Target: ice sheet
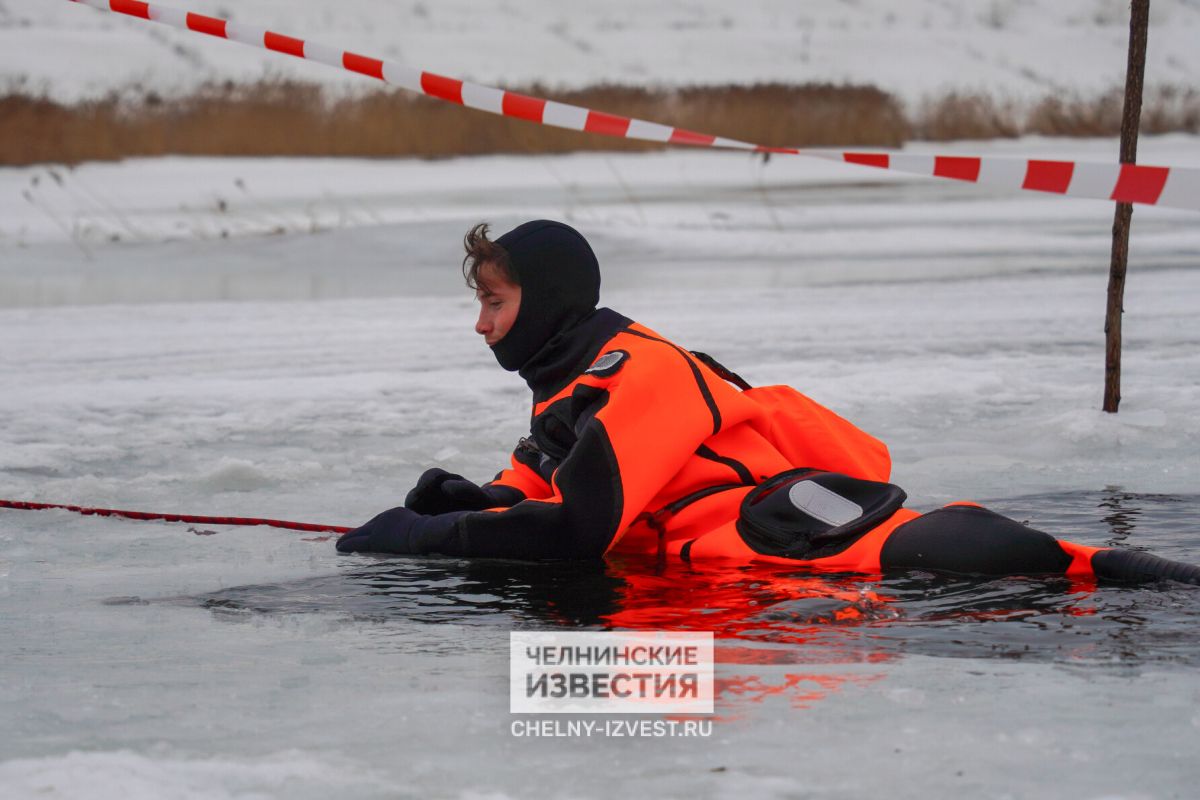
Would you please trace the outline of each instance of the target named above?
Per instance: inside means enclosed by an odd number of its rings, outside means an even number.
[[[490,476],[522,429],[524,391],[520,381],[499,371],[474,334],[472,303],[456,267],[461,233],[479,218],[503,226],[543,214],[572,221],[596,241],[606,271],[603,302],[727,363],[755,383],[790,382],[888,440],[906,489],[922,502],[1119,483],[1135,490],[1190,491],[1195,485],[1200,331],[1194,323],[1200,243],[1194,213],[1139,207],[1135,220],[1125,320],[1125,404],[1117,417],[1099,413],[1110,204],[1003,193],[807,159],[761,161],[731,154],[674,153],[405,162],[184,159],[0,170],[0,323],[6,343],[0,367],[11,382],[0,403],[11,418],[0,455],[15,492],[37,500],[174,503],[196,491],[227,495],[239,514],[270,496],[285,510],[311,501],[310,484],[320,481],[323,507],[345,516],[367,486],[406,486],[432,458],[478,478]],[[1181,162],[1199,158],[1194,136],[1147,137],[1144,151]],[[1032,140],[1025,149],[1103,151],[1111,142]],[[975,153],[1016,147],[976,143]],[[187,447],[197,435],[216,449]]]
[[[592,239],[606,272],[603,301],[685,344],[711,353],[755,383],[790,382],[888,441],[899,482],[922,509],[956,498],[1009,498],[1049,492],[1173,493],[1195,502],[1200,398],[1200,230],[1192,214],[1140,208],[1136,211],[1125,320],[1125,398],[1119,416],[1099,412],[1109,204],[999,194],[814,162],[675,154],[407,162],[170,160],[84,166],[54,179],[47,168],[0,170],[0,494],[6,498],[204,514],[253,515],[352,525],[397,502],[423,469],[437,463],[480,480],[492,475],[526,427],[528,394],[517,378],[501,371],[473,332],[473,302],[458,273],[460,235],[482,216],[502,227],[534,214],[569,219]],[[1138,655],[1100,663],[1070,648],[1095,625],[1114,625],[1116,650],[1130,629],[1195,606],[1188,588],[1105,597],[1103,621],[1056,599],[1051,653],[1034,658],[927,655],[872,643],[869,628],[827,631],[837,647],[796,645],[793,664],[725,665],[727,672],[795,690],[757,700],[731,697],[711,740],[513,738],[506,698],[508,629],[538,623],[510,613],[473,613],[485,598],[454,595],[454,578],[383,577],[375,560],[339,557],[321,536],[265,529],[141,522],[0,510],[0,793],[7,797],[356,797],[825,796],[1164,797],[1191,790],[1200,731],[1194,661]],[[1154,549],[1182,559],[1200,554],[1192,530],[1160,523]],[[1174,136],[1144,144],[1170,158],[1195,158],[1195,139]],[[1030,147],[1112,150],[1114,142],[1026,143]]]

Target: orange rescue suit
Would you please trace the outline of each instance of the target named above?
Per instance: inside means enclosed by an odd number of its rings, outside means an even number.
[[[589,365],[557,392],[534,403],[530,436],[514,452],[511,465],[489,485],[525,499],[511,506],[466,514],[458,522],[465,553],[484,556],[590,558],[609,553],[651,554],[684,560],[718,558],[792,563],[823,570],[875,573],[882,568],[922,566],[928,536],[893,564],[880,556],[895,529],[922,516],[899,507],[835,552],[799,559],[754,549],[738,524],[746,495],[772,477],[801,467],[886,485],[892,464],[885,444],[786,385],[741,389],[726,379],[735,377],[710,360],[685,350],[638,323],[630,323],[605,342]],[[1054,551],[1053,571],[1089,575],[1092,548],[1059,542],[1031,530],[1063,549]],[[975,506],[962,512],[981,513],[1018,525]],[[935,557],[930,568],[946,568]],[[1029,572],[1048,571],[1032,563]]]

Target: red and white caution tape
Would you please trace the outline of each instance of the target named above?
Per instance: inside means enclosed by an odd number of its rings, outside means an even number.
[[[345,51],[248,25],[137,0],[69,0],[101,10],[114,12],[290,55],[372,77],[404,89],[468,107],[544,125],[635,140],[815,157],[927,176],[954,179],[1007,190],[1027,190],[1078,197],[1181,208],[1200,211],[1200,168],[1028,159],[1009,157],[979,157],[924,155],[899,152],[857,152],[823,149],[818,150],[763,146],[506,91],[415,69],[406,65]]]

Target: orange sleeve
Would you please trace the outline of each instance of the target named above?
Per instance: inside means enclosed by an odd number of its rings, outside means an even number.
[[[558,397],[578,412],[574,414],[576,440],[553,474],[548,497],[527,500],[508,508],[469,513],[459,521],[464,555],[527,558],[595,558],[604,554],[659,491],[678,473],[705,440],[721,429],[721,417],[707,380],[691,358],[671,343],[624,340],[625,364],[605,377],[583,374]]]
[[[693,360],[668,342],[638,348],[626,369],[616,375],[608,388],[609,400],[596,415],[592,424],[602,428],[611,450],[609,470],[619,483],[622,501],[620,513],[607,546],[611,548],[633,521],[659,492],[684,466],[706,440],[720,431],[722,422],[720,413],[703,372],[697,368]]]
[[[518,453],[514,451],[510,466],[499,473],[486,485],[506,487],[520,492],[523,497],[529,499],[542,499],[548,497],[553,493],[549,483],[536,472],[531,465],[522,462],[518,457]]]

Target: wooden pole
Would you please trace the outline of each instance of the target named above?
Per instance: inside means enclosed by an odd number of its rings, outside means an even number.
[[[1106,346],[1105,384],[1102,410],[1116,414],[1121,398],[1120,393],[1123,297],[1127,269],[1129,233],[1133,209],[1130,203],[1118,203],[1115,210],[1105,326]],[[1148,33],[1149,0],[1131,0],[1130,34],[1120,147],[1120,163],[1135,163],[1142,101],[1144,70]]]

